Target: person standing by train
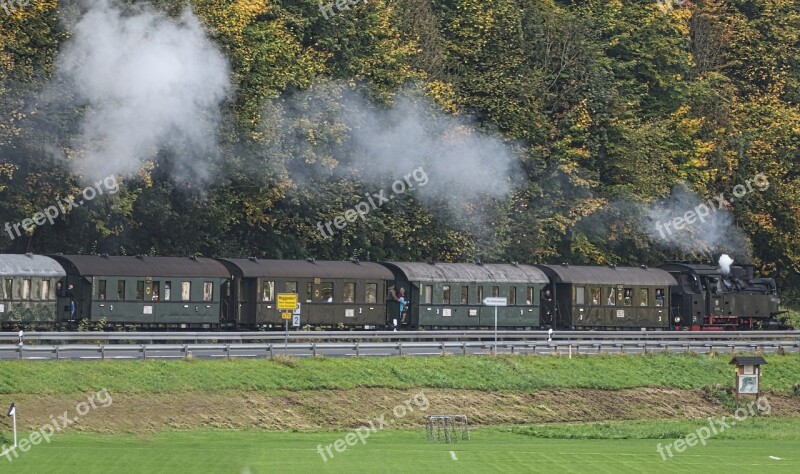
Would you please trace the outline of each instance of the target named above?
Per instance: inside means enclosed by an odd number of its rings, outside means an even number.
[[[74,299],[74,285],[69,284],[65,293],[65,297],[69,299],[70,320],[75,320],[76,310],[76,303]]]
[[[398,294],[399,309],[400,309],[401,324],[405,324],[406,318],[405,309],[406,311],[407,302],[404,295],[405,291],[404,288],[401,287]]]

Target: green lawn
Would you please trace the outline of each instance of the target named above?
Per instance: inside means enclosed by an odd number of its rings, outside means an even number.
[[[437,444],[427,441],[423,430],[409,431],[380,431],[338,454],[333,447],[334,458],[324,461],[317,450],[317,445],[326,446],[345,436],[347,432],[280,433],[272,432],[166,432],[152,438],[68,433],[54,435],[50,444],[34,446],[12,462],[0,457],[0,471],[34,473],[154,473],[158,472],[203,473],[342,472],[402,472],[415,473],[438,472],[480,473],[501,472],[584,472],[588,473],[663,472],[723,472],[727,470],[733,473],[800,472],[800,444],[797,439],[785,440],[711,439],[706,446],[696,445],[665,461],[656,451],[657,444],[673,440],[630,439],[544,439],[500,429],[478,429],[471,432],[471,440],[454,444]],[[744,437],[749,434],[749,427],[733,431]]]

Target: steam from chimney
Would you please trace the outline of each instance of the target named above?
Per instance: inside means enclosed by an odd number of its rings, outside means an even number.
[[[722,254],[719,259],[719,267],[721,271],[724,275],[728,275],[730,272],[730,266],[733,264],[734,260],[726,254]]]

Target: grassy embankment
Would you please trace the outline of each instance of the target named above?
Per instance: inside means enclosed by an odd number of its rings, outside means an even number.
[[[106,388],[113,393],[171,393],[193,391],[209,392],[228,391],[341,390],[368,388],[412,389],[427,388],[493,391],[535,391],[545,389],[589,389],[614,390],[653,387],[681,389],[696,389],[732,386],[733,367],[729,365],[730,355],[709,356],[653,354],[646,356],[583,356],[574,358],[542,356],[376,358],[335,359],[331,358],[215,361],[155,361],[45,362],[14,361],[0,362],[0,394],[74,394]],[[791,354],[767,356],[761,388],[774,394],[793,395],[800,393],[800,356]]]

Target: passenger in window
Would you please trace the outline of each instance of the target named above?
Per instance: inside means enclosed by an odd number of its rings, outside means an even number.
[[[632,293],[630,289],[625,289],[624,292],[624,305],[627,306],[631,306],[632,304]]]
[[[394,285],[390,285],[388,289],[388,293],[390,301],[398,301],[398,297]]]
[[[607,302],[608,307],[609,306],[614,306],[615,304],[615,292],[613,288],[610,288],[609,290],[609,294]]]
[[[156,302],[159,301],[159,297],[158,288],[154,287],[153,290],[152,297],[152,301]]]
[[[656,292],[656,305],[659,306],[663,306],[664,304],[664,293],[662,289],[657,289]]]

